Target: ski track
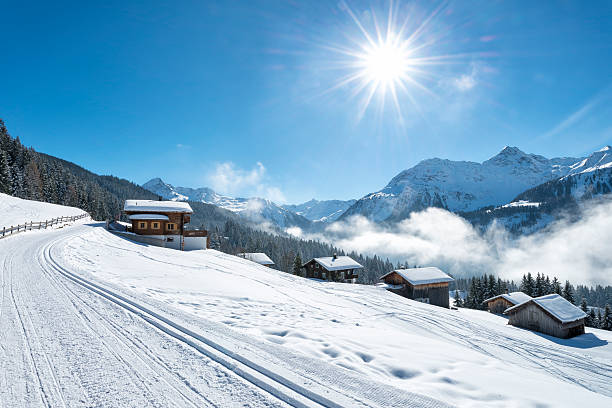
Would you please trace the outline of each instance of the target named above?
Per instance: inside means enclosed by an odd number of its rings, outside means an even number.
[[[182,406],[189,407],[225,407],[229,406],[276,407],[287,406],[282,401],[244,381],[232,372],[148,325],[142,320],[74,283],[49,268],[45,254],[57,238],[58,232],[45,231],[40,233],[30,233],[8,239],[21,238],[20,245],[2,253],[0,331],[0,407],[69,407],[73,406],[152,407]],[[158,351],[169,351],[164,355]]]
[[[187,320],[193,328],[204,322],[200,320],[194,326],[190,316],[159,315],[164,308],[104,287],[66,269],[53,257],[63,243],[87,231],[83,226],[60,230],[31,233],[3,253],[2,294],[0,320],[1,336],[12,336],[12,345],[0,337],[4,361],[15,360],[6,354],[18,354],[23,361],[19,375],[3,373],[0,379],[0,405],[61,407],[80,406],[169,406],[194,407],[207,406],[226,407],[230,406],[367,407],[389,406],[444,407],[449,405],[434,399],[381,384],[365,397],[362,389],[369,381],[348,375],[347,371],[324,362],[269,348],[251,348],[257,342],[227,330],[217,333],[213,328],[195,333],[181,325]],[[13,313],[19,319],[8,319],[7,312]],[[9,324],[20,321],[19,330]],[[221,334],[222,344],[215,340]],[[7,293],[12,301],[9,306]]]

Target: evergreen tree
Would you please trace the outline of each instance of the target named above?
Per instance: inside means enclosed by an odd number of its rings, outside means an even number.
[[[458,290],[455,290],[454,302],[454,306],[457,307],[463,307],[463,302],[461,298],[460,294]]]
[[[583,298],[582,299],[580,306],[581,309],[587,316],[585,320],[585,325],[590,327],[592,326],[592,322],[590,322],[589,313],[586,300],[587,299]]]
[[[602,326],[603,318],[601,313],[601,309],[598,309],[596,322],[593,327],[597,328],[601,328]]]
[[[572,287],[569,281],[567,279],[565,285],[565,287],[564,285],[562,296],[569,302],[573,304],[575,303],[575,299],[574,299]]]
[[[562,290],[561,285],[559,281],[555,275],[551,284],[551,293],[555,293],[561,295],[562,295]]]
[[[11,186],[12,184],[11,179],[11,173],[8,160],[8,155],[0,147],[0,193],[11,194]]]
[[[537,297],[545,295],[544,290],[544,281],[543,277],[538,271],[535,281],[535,296]]]
[[[292,273],[295,275],[301,275],[302,264],[302,260],[299,253],[297,253],[293,262],[293,264]]]
[[[590,310],[585,324],[590,327],[597,327],[597,318],[595,312],[593,308],[590,309]]]
[[[603,318],[602,319],[600,323],[600,328],[606,330],[612,330],[612,312],[609,304],[606,304],[604,310]]]

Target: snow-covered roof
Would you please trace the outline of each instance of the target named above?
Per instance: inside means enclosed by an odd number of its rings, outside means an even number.
[[[364,267],[351,258],[347,256],[339,256],[335,257],[327,257],[315,258],[313,259],[327,270],[332,271],[348,269],[361,269]]]
[[[532,299],[530,296],[522,292],[518,291],[519,292],[513,292],[505,294],[501,294],[490,298],[483,301],[483,303],[487,303],[491,301],[495,300],[499,298],[503,298],[514,305],[517,305]]]
[[[169,201],[141,200],[125,200],[124,211],[133,212],[168,212],[189,213],[194,212],[187,202]]]
[[[244,258],[262,265],[274,265],[274,262],[264,253],[240,253],[236,255],[243,258]]]
[[[166,215],[154,214],[133,214],[135,215],[130,215],[129,218],[131,220],[163,220],[168,221],[169,219]]]
[[[570,323],[585,318],[586,314],[579,308],[575,306],[558,294],[551,294],[535,298],[534,298],[507,309],[504,313],[508,314],[514,312],[520,308],[531,302],[537,305],[546,311],[556,319],[562,323]]]
[[[381,277],[381,280],[393,273],[397,273],[408,282],[414,286],[428,284],[450,282],[455,280],[452,278],[437,267],[423,267],[421,268],[397,269],[386,274]]]

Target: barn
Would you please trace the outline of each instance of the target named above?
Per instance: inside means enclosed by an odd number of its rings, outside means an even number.
[[[265,266],[270,267],[274,265],[274,262],[264,253],[238,253],[237,256]]]
[[[388,290],[398,294],[407,298],[447,308],[449,307],[449,285],[454,279],[436,267],[424,267],[422,268],[398,269],[383,275],[380,279],[388,285]]]
[[[306,278],[312,278],[340,282],[351,283],[355,283],[358,277],[357,271],[364,267],[348,256],[338,256],[335,254],[331,257],[314,258],[302,265],[302,266],[306,271]]]
[[[585,331],[584,321],[586,314],[579,308],[575,306],[558,294],[551,294],[531,299],[510,308],[505,311],[509,318],[508,324],[515,326],[532,330],[560,338],[568,338],[583,334]]]
[[[519,291],[519,292],[506,293],[492,297],[483,301],[483,303],[487,304],[487,309],[492,313],[501,314],[507,309],[514,306],[532,299],[529,295]]]

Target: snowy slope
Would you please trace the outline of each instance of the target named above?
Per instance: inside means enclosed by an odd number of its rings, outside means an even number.
[[[307,382],[312,390],[328,389],[329,395],[342,395],[354,402],[344,406],[439,406],[443,405],[495,407],[582,406],[603,407],[612,404],[612,333],[589,329],[585,335],[569,340],[561,340],[508,326],[505,318],[484,312],[467,310],[448,310],[408,300],[377,287],[311,281],[260,266],[242,259],[211,250],[179,253],[170,249],[142,246],[111,235],[101,228],[83,226],[57,240],[52,251],[53,258],[63,268],[91,280],[97,281],[188,324],[196,330],[216,338],[241,355],[254,359],[274,370],[286,370]]]
[[[0,228],[7,227],[33,221],[34,222],[43,221],[63,216],[73,216],[82,214],[83,210],[76,208],[29,200],[26,200],[0,193]]]
[[[336,220],[351,206],[357,201],[355,200],[326,200],[320,201],[315,199],[309,200],[311,201],[296,205],[285,205],[282,207],[315,222],[332,222]]]
[[[155,178],[142,185],[142,187],[168,200],[181,201],[197,201],[215,205],[235,213],[257,223],[264,223],[268,222],[279,228],[283,229],[294,226],[298,226],[302,228],[306,228],[311,224],[309,220],[272,202],[272,201],[260,198],[237,198],[226,196],[219,194],[207,187],[195,189],[186,187],[176,187],[164,182],[159,178]]]
[[[411,168],[402,172],[392,179],[386,187],[379,191],[365,196],[359,200],[344,213],[343,217],[359,214],[376,221],[405,219],[410,212],[433,206],[445,208],[451,211],[470,211],[487,206],[504,204],[509,202],[520,193],[544,182],[564,176],[575,170],[572,166],[584,159],[570,158],[560,158],[548,159],[542,156],[525,153],[515,147],[505,147],[499,154],[482,163],[445,160],[436,158],[423,161]]]

